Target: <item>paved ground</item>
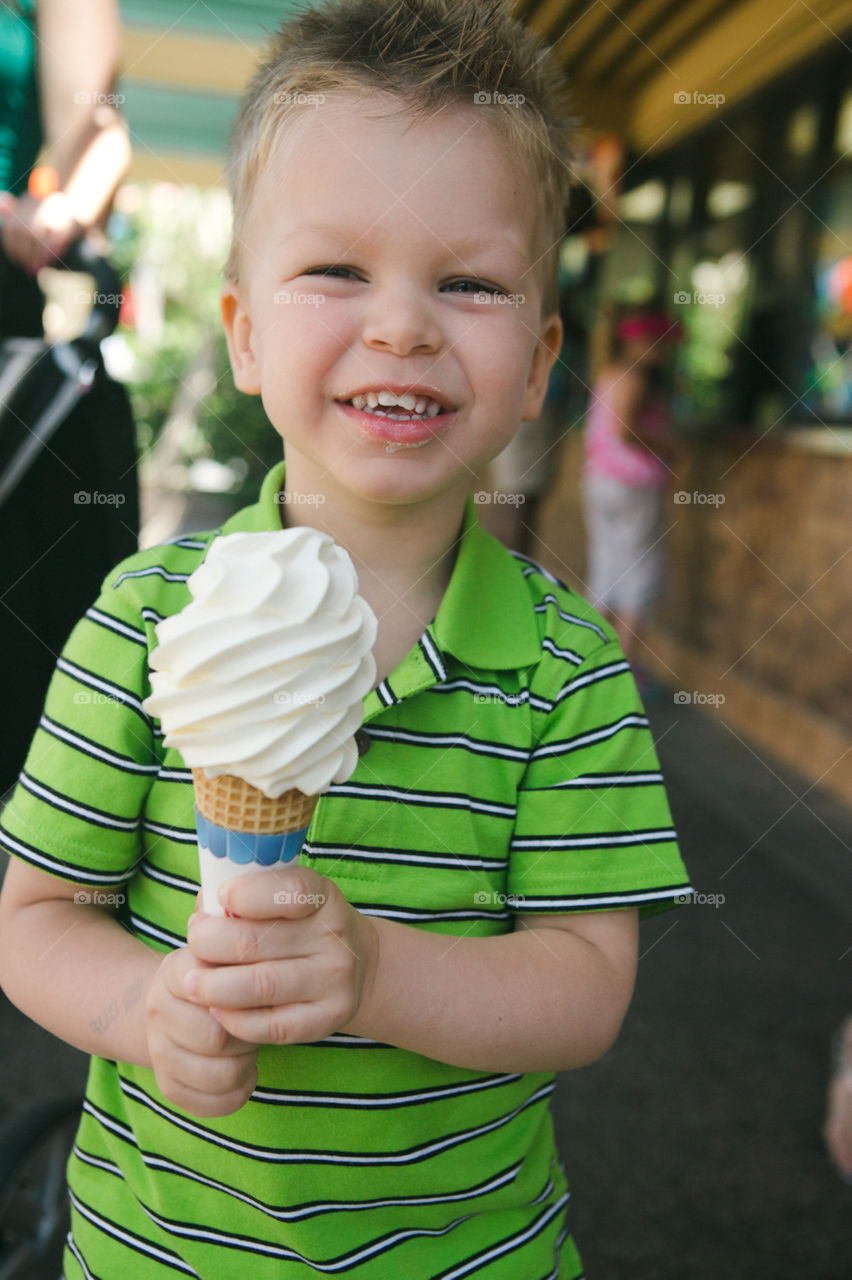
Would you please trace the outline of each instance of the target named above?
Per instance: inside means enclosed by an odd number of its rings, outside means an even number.
[[[829,1036],[852,1002],[852,814],[787,773],[763,763],[721,724],[668,700],[650,711],[681,843],[696,888],[705,895],[724,894],[724,903],[684,906],[644,923],[638,990],[617,1047],[596,1067],[560,1077],[555,1105],[560,1144],[574,1190],[574,1226],[590,1280],[778,1280],[782,1277],[845,1280],[852,1274],[852,1190],[838,1179],[826,1161],[820,1138]]]
[[[725,898],[678,908],[644,924],[638,992],[617,1047],[596,1067],[560,1077],[555,1106],[559,1142],[574,1190],[574,1227],[591,1280],[776,1280],[849,1280],[852,1249],[852,1190],[835,1177],[824,1155],[820,1136],[830,1034],[852,1003],[852,813],[754,754],[720,723],[692,707],[674,705],[668,696],[650,710],[685,856],[700,894]],[[0,1117],[20,1099],[83,1085],[84,1058],[37,1029],[0,997]]]

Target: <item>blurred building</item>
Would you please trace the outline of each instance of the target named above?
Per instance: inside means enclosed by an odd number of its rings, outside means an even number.
[[[852,420],[852,0],[518,0],[516,13],[550,41],[570,73],[579,120],[579,167],[584,181],[562,254],[564,312],[569,335],[553,387],[565,424],[556,485],[539,512],[537,556],[559,576],[582,589],[583,536],[577,497],[582,418],[589,380],[589,339],[602,303],[664,297],[687,333],[677,358],[677,410],[688,459],[670,513],[672,565],[667,598],[651,640],[649,663],[683,695],[708,704],[739,736],[787,761],[841,795],[852,799],[849,526]],[[268,33],[294,5],[276,0],[121,0],[127,32],[122,89],[134,144],[134,177],[209,185],[221,180],[223,143],[239,96]]]
[[[742,737],[850,800],[852,781],[849,731],[852,714],[850,527],[852,408],[852,2],[790,4],[783,0],[628,0],[617,4],[521,3],[520,14],[553,42],[572,75],[578,112],[587,126],[578,164],[591,195],[563,249],[565,303],[577,292],[585,315],[594,304],[662,298],[687,335],[676,358],[676,411],[687,455],[669,511],[671,570],[665,604],[650,640],[649,665],[685,698],[705,703]],[[556,572],[582,586],[583,534],[577,495],[582,408],[565,404],[566,435],[557,485],[541,513],[538,556]]]

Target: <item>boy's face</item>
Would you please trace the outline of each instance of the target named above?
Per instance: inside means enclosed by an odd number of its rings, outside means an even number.
[[[538,416],[562,333],[558,316],[542,317],[536,195],[487,120],[487,106],[455,110],[413,125],[393,99],[374,97],[366,109],[356,98],[337,94],[284,134],[256,188],[241,251],[241,280],[223,290],[222,310],[236,384],[242,391],[261,394],[267,415],[286,443],[288,481],[326,494],[338,489],[369,503],[417,503],[473,487],[477,471],[506,445],[522,421]],[[368,392],[409,393],[416,404],[370,407]],[[396,108],[397,116],[372,120],[366,112]]]

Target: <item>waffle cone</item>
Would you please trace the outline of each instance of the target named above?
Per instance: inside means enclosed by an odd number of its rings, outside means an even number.
[[[309,824],[318,800],[318,796],[307,796],[297,789],[291,789],[274,799],[234,775],[225,775],[212,779],[208,778],[200,768],[192,768],[196,808],[209,822],[228,830],[262,834],[281,833],[300,830]]]

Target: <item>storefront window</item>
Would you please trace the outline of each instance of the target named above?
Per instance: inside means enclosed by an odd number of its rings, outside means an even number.
[[[806,373],[803,403],[807,412],[819,420],[831,422],[847,422],[852,420],[852,164],[847,164],[833,174],[827,190],[823,212],[823,227],[818,240],[814,267],[815,313],[809,350],[809,366]],[[852,126],[852,110],[848,114]]]

